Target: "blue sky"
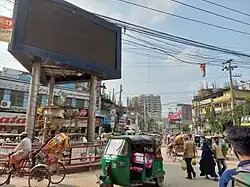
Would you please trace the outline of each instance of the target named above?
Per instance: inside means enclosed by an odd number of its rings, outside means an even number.
[[[143,56],[132,53],[128,53],[131,46],[123,44],[122,73],[122,80],[108,81],[107,85],[110,90],[114,87],[118,92],[119,84],[123,84],[124,91],[123,96],[125,102],[127,96],[132,96],[151,93],[163,96],[162,97],[163,109],[163,115],[166,115],[169,108],[180,102],[190,103],[195,92],[206,82],[210,86],[212,82],[216,82],[217,87],[223,86],[224,82],[228,80],[227,72],[222,74],[221,67],[207,65],[207,76],[202,78],[199,66],[184,64],[168,56],[163,59],[155,59],[156,52],[151,52]],[[250,54],[250,35],[245,35],[199,24],[143,9],[122,3],[115,0],[69,0],[69,2],[76,4],[89,11],[105,15],[133,23],[165,32],[175,35],[226,48],[235,50]],[[168,0],[130,0],[134,2],[172,13],[207,22],[239,30],[250,33],[250,26],[231,21],[186,7]],[[226,10],[204,2],[200,0],[178,0],[180,1],[236,19],[250,23],[250,17]],[[223,61],[233,57],[238,62],[239,60],[241,64],[248,63],[236,57],[195,48],[190,46],[186,46],[175,55],[185,60],[196,62],[195,59],[189,59],[183,54],[188,53],[204,55],[205,54],[215,58],[219,58]],[[25,70],[7,51],[7,44],[0,42],[0,67],[14,67],[21,70]],[[212,1],[250,14],[250,0],[210,0]],[[234,71],[234,73],[239,73],[243,76],[237,80],[250,80],[249,69],[244,69],[241,67]],[[12,12],[0,6],[0,15],[11,16]],[[0,4],[5,6],[11,9],[14,5],[6,0],[0,0]],[[250,58],[246,60],[250,61]]]

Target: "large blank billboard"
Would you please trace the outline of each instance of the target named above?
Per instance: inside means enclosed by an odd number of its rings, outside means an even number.
[[[67,2],[60,0],[16,0],[14,11],[14,18],[16,23],[13,36],[13,40],[9,47],[10,52],[26,67],[31,65],[27,62],[25,62],[29,56],[33,56],[48,60],[62,63],[80,69],[95,73],[105,79],[113,79],[121,77],[121,28],[111,23]]]

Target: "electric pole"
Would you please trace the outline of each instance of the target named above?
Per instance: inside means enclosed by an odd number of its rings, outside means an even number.
[[[122,96],[121,98],[123,90],[123,86],[121,85],[120,85],[119,98],[119,108],[121,108],[122,104]]]
[[[233,78],[232,71],[233,70],[238,67],[233,65],[232,66],[232,62],[233,60],[231,59],[223,63],[224,67],[223,66],[222,71],[227,70],[229,73],[229,79],[230,83],[229,81],[230,91],[231,105],[232,115],[233,121],[233,125],[237,125],[235,123],[235,115],[234,117],[235,111],[235,107],[234,103],[235,105],[234,98],[233,81],[232,76]]]

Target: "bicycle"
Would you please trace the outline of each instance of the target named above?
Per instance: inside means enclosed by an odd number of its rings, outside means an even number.
[[[27,165],[30,161],[30,156],[21,160],[21,161],[18,168],[15,170],[12,169],[10,165],[10,159],[8,155],[7,160],[3,161],[5,162],[0,163],[0,186],[2,186],[6,184],[10,184],[11,179],[15,172],[19,171],[20,175],[19,177],[24,177],[25,173],[27,173],[26,168]],[[29,187],[33,187],[32,183],[32,179],[34,179],[38,182],[44,181],[47,180],[47,184],[46,187],[49,187],[51,182],[51,175],[49,170],[47,166],[43,164],[40,164],[32,168],[28,167],[28,177],[29,175],[28,181],[28,185]]]

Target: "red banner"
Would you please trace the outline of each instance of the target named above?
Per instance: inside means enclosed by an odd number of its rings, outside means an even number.
[[[173,114],[169,114],[168,116],[168,120],[177,120],[181,119],[181,118],[183,114],[182,110],[177,113]]]

